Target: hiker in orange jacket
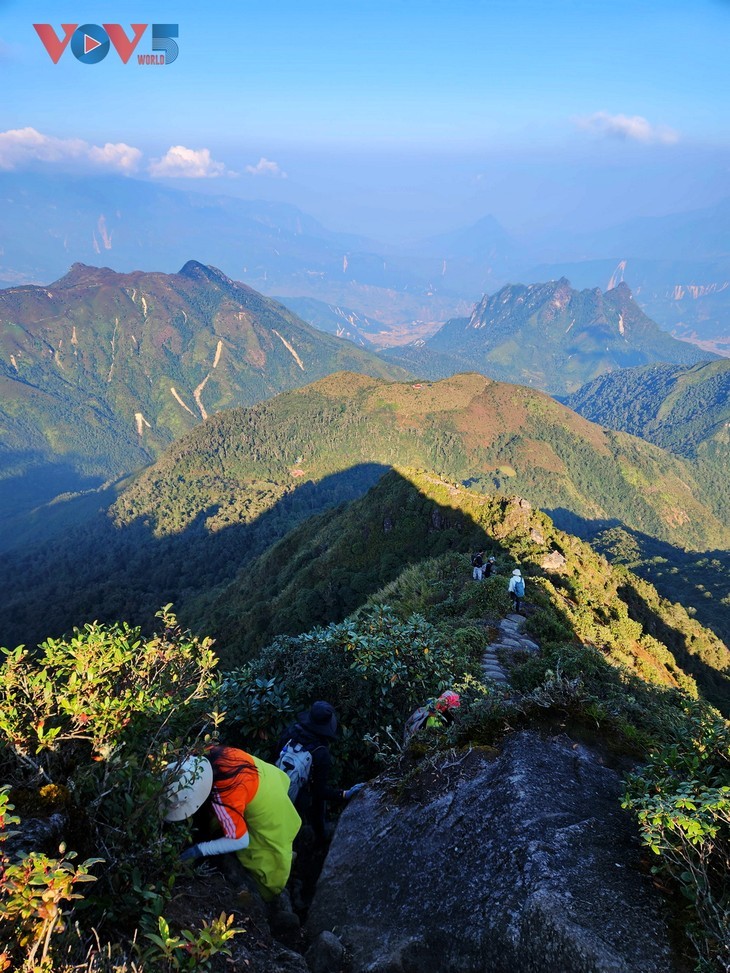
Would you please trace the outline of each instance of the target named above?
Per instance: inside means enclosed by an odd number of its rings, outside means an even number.
[[[201,810],[208,813],[206,822],[219,836],[195,844],[182,853],[181,861],[234,852],[251,875],[263,899],[269,902],[283,891],[289,877],[292,861],[292,844],[301,824],[301,819],[288,797],[289,779],[283,771],[253,755],[229,746],[214,746],[203,756],[192,756],[177,766],[165,790],[163,816],[166,821],[181,821]]]

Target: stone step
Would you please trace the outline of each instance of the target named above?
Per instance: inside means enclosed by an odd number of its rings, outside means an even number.
[[[484,679],[498,683],[508,684],[508,679],[504,673],[484,673]]]
[[[532,652],[539,651],[539,645],[533,641],[526,638],[521,639],[522,644],[527,650]]]
[[[510,621],[516,623],[520,627],[524,625],[526,620],[524,616],[514,613],[509,613],[505,618],[506,621]]]
[[[496,660],[492,659],[482,659],[482,667],[487,668],[498,669],[501,671],[505,668]]]

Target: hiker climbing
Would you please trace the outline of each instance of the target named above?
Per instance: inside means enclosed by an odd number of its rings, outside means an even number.
[[[282,892],[289,877],[292,861],[292,844],[302,822],[288,796],[289,778],[278,768],[250,754],[229,746],[216,746],[207,751],[207,756],[192,756],[174,768],[174,776],[168,781],[164,794],[163,820],[176,823],[196,815],[196,822],[211,840],[197,842],[180,855],[184,861],[234,852],[251,877],[262,898],[269,902]]]
[[[338,724],[334,708],[327,701],[315,701],[307,712],[300,713],[297,722],[288,727],[280,739],[280,753],[276,765],[289,774],[290,786],[289,793],[299,812],[313,830],[318,843],[324,844],[327,838],[326,817],[326,801],[341,803],[348,802],[365,784],[360,782],[345,790],[332,787],[329,782],[332,766],[330,743],[337,736]]]
[[[484,551],[479,551],[472,555],[471,561],[472,567],[472,578],[475,580],[482,580],[484,563],[483,559]]]
[[[459,694],[452,690],[448,690],[441,694],[438,698],[430,699],[410,716],[404,727],[404,749],[408,745],[414,734],[423,728],[442,728],[453,721],[455,711],[460,708],[461,702]]]
[[[520,613],[521,602],[525,593],[525,583],[521,573],[520,569],[514,569],[509,582],[508,591],[512,600],[514,613]]]
[[[486,578],[490,577],[495,569],[496,560],[494,556],[490,556],[484,565],[482,573],[482,578]]]

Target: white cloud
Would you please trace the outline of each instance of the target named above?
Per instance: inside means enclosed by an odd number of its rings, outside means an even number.
[[[606,112],[601,111],[577,120],[578,127],[599,136],[640,142],[646,144],[675,144],[679,139],[679,134],[674,130],[666,126],[651,124],[646,118],[637,115],[629,116],[622,114],[612,115]]]
[[[209,148],[196,150],[179,145],[170,147],[166,155],[160,159],[152,161],[149,167],[150,174],[154,177],[179,178],[213,178],[225,175],[236,175],[231,171],[226,169],[225,164],[212,160]]]
[[[93,146],[89,153],[90,160],[103,165],[108,165],[126,172],[136,171],[143,155],[140,150],[122,143],[106,143],[102,148]]]
[[[12,170],[37,161],[53,164],[61,164],[71,162],[84,163],[118,170],[127,173],[135,171],[139,164],[142,154],[140,150],[122,143],[107,143],[102,147],[95,146],[82,139],[63,139],[42,134],[32,127],[0,132],[0,169]]]
[[[268,160],[264,157],[261,157],[258,163],[254,166],[250,165],[246,166],[245,171],[250,174],[256,176],[268,176],[278,178],[287,178],[287,173],[283,171],[275,161]]]

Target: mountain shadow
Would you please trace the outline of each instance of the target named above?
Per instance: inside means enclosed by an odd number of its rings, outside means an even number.
[[[584,539],[616,565],[623,565],[655,587],[661,596],[690,610],[702,624],[717,634],[726,644],[730,643],[730,620],[727,603],[728,583],[730,579],[730,552],[725,550],[693,551],[670,544],[631,528],[617,519],[591,520],[580,517],[571,511],[559,508],[545,511],[560,528]]]
[[[454,498],[449,497],[447,485],[434,475],[393,470],[384,475],[362,498],[309,518],[253,561],[207,606],[200,606],[197,624],[201,631],[217,633],[224,663],[238,663],[252,657],[256,650],[278,635],[297,635],[316,626],[341,621],[410,566],[453,551],[464,555],[464,573],[471,575],[469,552],[483,550],[486,555],[504,556],[509,552]],[[493,511],[492,519],[501,521],[513,498],[482,497],[480,508]],[[427,495],[414,476],[428,479],[434,492]]]
[[[442,629],[457,615],[471,619],[459,638],[475,639],[481,653],[491,626],[511,609],[506,587],[512,569],[519,564],[527,578],[526,610],[532,634],[550,655],[552,666],[563,667],[562,656],[581,644],[589,653],[596,650],[613,666],[616,681],[627,668],[643,680],[693,694],[707,690],[716,706],[730,712],[730,683],[723,675],[730,667],[729,650],[680,607],[663,602],[651,585],[608,562],[584,542],[559,530],[544,513],[521,498],[478,494],[432,473],[410,469],[394,469],[379,480],[364,497],[306,521],[254,561],[198,616],[199,631],[216,635],[223,668],[233,668],[253,661],[253,672],[268,673],[272,657],[286,658],[297,672],[305,662],[295,660],[319,639],[342,639],[357,656],[360,630],[380,607],[403,620],[415,614]],[[477,547],[496,558],[493,577],[475,586],[468,553]],[[643,619],[634,618],[622,588],[629,586],[645,603]]]
[[[363,463],[323,478],[320,482],[304,481],[267,506],[261,489],[262,511],[253,513],[248,521],[211,531],[208,520],[221,512],[219,503],[203,507],[179,532],[157,537],[149,517],[140,516],[124,526],[114,522],[111,512],[99,512],[80,529],[66,529],[47,543],[22,551],[9,551],[0,565],[0,645],[35,644],[47,637],[56,637],[93,620],[110,621],[122,619],[149,631],[156,611],[164,604],[174,603],[182,619],[188,622],[191,600],[233,580],[238,571],[304,519],[363,494],[389,469],[378,463]]]

